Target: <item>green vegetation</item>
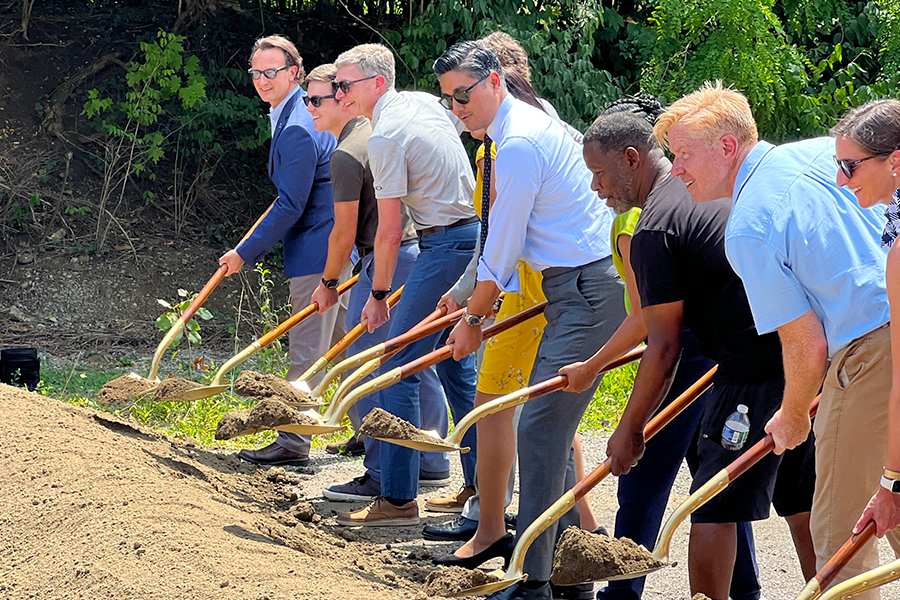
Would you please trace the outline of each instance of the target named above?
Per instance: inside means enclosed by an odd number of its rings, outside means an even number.
[[[635,362],[623,366],[605,374],[603,379],[579,426],[579,431],[588,431],[594,429],[612,430],[617,425],[631,393],[639,362]]]

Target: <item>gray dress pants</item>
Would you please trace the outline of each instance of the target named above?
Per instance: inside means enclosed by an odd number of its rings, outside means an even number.
[[[616,273],[611,256],[579,267],[544,269],[542,287],[549,303],[544,313],[547,322],[539,348],[530,383],[534,384],[555,377],[562,366],[589,359],[610,337],[626,316],[622,300],[623,284]],[[575,484],[572,444],[578,425],[596,390],[595,386],[579,394],[559,391],[528,401],[523,407],[518,429],[518,447],[520,490],[517,532],[519,537],[533,521]],[[578,511],[574,507],[535,540],[525,556],[524,568],[531,580],[545,581],[550,579],[554,547],[559,534],[568,527],[580,525]]]

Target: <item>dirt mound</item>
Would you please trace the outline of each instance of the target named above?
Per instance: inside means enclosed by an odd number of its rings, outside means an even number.
[[[628,538],[617,538],[594,534],[576,527],[568,527],[558,541],[554,556],[551,580],[555,585],[570,585],[592,581],[603,581],[612,576],[639,572],[665,565],[653,558],[650,553]]]
[[[366,415],[360,425],[359,434],[375,438],[385,438],[415,441],[421,441],[430,443],[441,442],[441,438],[431,436],[423,432],[408,422],[380,408],[375,408]],[[446,444],[449,449],[454,447]]]
[[[699,593],[694,595],[691,599],[692,600],[711,600],[709,597],[701,593]]]
[[[310,477],[301,471],[264,470],[240,461],[234,456],[168,438],[117,417],[70,405],[20,389],[0,385],[5,427],[0,430],[0,499],[0,558],[0,597],[8,600],[82,598],[100,600],[189,598],[199,600],[268,600],[372,598],[406,600],[423,597],[424,568],[412,563],[399,563],[387,546],[355,541],[331,532],[332,526],[303,503],[298,488]]]
[[[152,400],[157,402],[171,399],[187,391],[201,387],[201,384],[190,380],[179,378],[170,378],[162,381],[154,392]]]
[[[491,574],[477,569],[466,569],[462,567],[454,566],[453,567],[441,568],[430,573],[425,580],[425,591],[432,596],[446,596],[458,593],[464,590],[498,581],[500,580]]]
[[[151,390],[155,385],[147,380],[130,374],[127,374],[112,380],[105,384],[100,390],[97,395],[97,402],[102,405],[108,405],[133,401],[137,397]]]
[[[283,402],[305,405],[314,405],[318,404],[309,394],[295,388],[290,383],[283,379],[270,374],[266,374],[245,370],[237,378],[234,385],[235,392],[245,397],[261,399],[268,398],[279,400]]]
[[[215,434],[215,440],[225,440],[266,430],[270,430],[280,425],[294,424],[307,425],[313,425],[319,422],[282,402],[271,399],[261,401],[251,409],[233,411],[225,414],[219,422]]]

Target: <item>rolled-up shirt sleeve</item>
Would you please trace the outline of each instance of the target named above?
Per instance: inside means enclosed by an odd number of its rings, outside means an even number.
[[[753,236],[743,235],[735,235],[726,237],[726,254],[730,264],[741,279],[747,295],[756,328],[760,335],[770,332],[800,317],[813,308],[805,291],[790,268],[788,260],[784,252]]]
[[[540,161],[543,154],[527,139],[520,137],[510,137],[498,146],[494,170],[497,197],[490,211],[488,235],[483,255],[479,261],[477,279],[483,281],[493,281],[505,292],[520,292],[517,264],[522,256],[530,214],[541,186],[540,175],[543,171]]]

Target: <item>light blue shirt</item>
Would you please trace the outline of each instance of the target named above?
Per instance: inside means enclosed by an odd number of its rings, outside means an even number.
[[[837,167],[832,159],[835,149],[833,138],[817,138],[779,146],[760,141],[741,164],[736,180],[732,210],[726,230],[726,254],[732,266],[743,281],[759,334],[769,332],[798,318],[812,309],[823,323],[830,357],[853,340],[890,321],[885,282],[886,251],[879,246],[884,219],[882,209],[861,209],[850,191],[836,185]]]
[[[304,113],[308,115],[308,120],[310,124],[309,129],[313,132],[312,122],[312,118],[306,109],[302,104],[302,96],[306,95],[300,86],[296,85],[276,107],[271,107],[269,113],[271,129],[272,134],[274,135],[275,129],[282,112],[288,101],[299,89],[301,96],[297,101],[301,103],[294,112],[292,116],[296,113]],[[297,115],[301,117],[302,115]]]
[[[478,264],[477,279],[495,281],[503,291],[520,292],[517,270],[518,259],[523,258],[533,270],[539,271],[552,267],[576,267],[610,256],[609,233],[614,214],[591,188],[591,174],[585,164],[581,148],[558,122],[544,112],[508,95],[501,104],[487,132],[497,146],[497,160],[492,164],[497,196],[489,215],[489,231],[483,255]]]

